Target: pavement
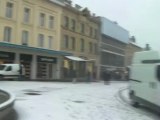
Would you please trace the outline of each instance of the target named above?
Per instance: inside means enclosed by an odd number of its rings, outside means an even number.
[[[102,82],[86,83],[69,83],[47,82],[8,82],[2,81],[0,84],[0,88],[5,89],[15,94],[16,98],[16,103],[15,101],[14,109],[11,114],[10,114],[3,120],[159,120],[160,116],[156,115],[156,114],[143,109],[138,109],[134,108],[129,104],[130,100],[128,96],[128,82],[122,82],[118,81],[110,82],[110,84],[106,85]]]

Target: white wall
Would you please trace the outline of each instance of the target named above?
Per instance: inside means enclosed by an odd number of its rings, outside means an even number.
[[[102,27],[101,28],[102,34],[104,34],[111,37],[116,39],[125,43],[128,43],[129,39],[129,32],[117,24],[116,24],[112,21],[109,20],[109,19],[102,17],[101,16]]]

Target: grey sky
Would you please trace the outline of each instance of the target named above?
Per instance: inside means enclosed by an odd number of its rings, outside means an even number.
[[[142,47],[144,47],[146,43],[149,43],[152,49],[156,50],[160,50],[160,41],[159,43],[160,35],[160,0],[73,0],[73,3],[76,3],[82,6],[83,7],[88,7],[91,11],[92,13],[96,13],[97,16],[102,16],[106,17],[111,20],[116,21],[117,21],[119,25],[123,27],[129,31],[131,36],[134,35],[136,38],[138,46],[139,45]]]

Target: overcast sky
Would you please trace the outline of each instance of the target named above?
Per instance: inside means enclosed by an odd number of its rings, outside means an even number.
[[[134,35],[136,38],[137,44],[141,46],[142,47],[144,47],[146,43],[150,44],[151,48],[155,50],[160,50],[160,41],[159,43],[160,37],[160,0],[73,0],[74,5],[75,3],[80,5],[83,7],[88,7],[92,13],[96,13],[97,16],[103,16],[113,21],[117,21],[119,25],[123,27],[129,31],[131,36]]]

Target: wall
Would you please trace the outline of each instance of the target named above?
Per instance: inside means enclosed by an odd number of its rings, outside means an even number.
[[[59,50],[60,43],[58,42],[60,39],[60,30],[61,14],[62,10],[61,7],[46,0],[16,0],[12,1],[8,0],[1,0],[0,3],[0,33],[4,33],[4,27],[7,26],[11,27],[12,29],[12,38],[11,43],[20,44],[21,46],[22,32],[23,30],[27,30],[29,33],[29,40],[28,45],[34,47],[39,47],[38,44],[37,38],[38,34],[44,34],[45,38],[44,43],[44,48],[50,49]],[[6,3],[9,2],[13,3],[14,9],[13,14],[13,18],[7,18],[5,17]],[[30,19],[29,23],[25,23],[23,22],[24,12],[24,8],[29,8],[30,10]],[[39,15],[40,13],[44,13],[46,17],[45,21],[45,25],[44,27],[40,27],[39,24]],[[49,16],[54,16],[55,21],[54,22],[54,28],[52,29],[51,30],[48,26]],[[48,38],[48,36],[52,36],[53,38],[53,43],[51,48],[47,48],[49,47]],[[2,35],[4,34],[0,34],[0,41],[3,41],[4,36]]]
[[[102,34],[104,34],[120,41],[126,43],[128,43],[129,39],[129,32],[117,24],[112,21],[109,20],[109,19],[102,17],[101,16],[102,28],[101,27]]]

